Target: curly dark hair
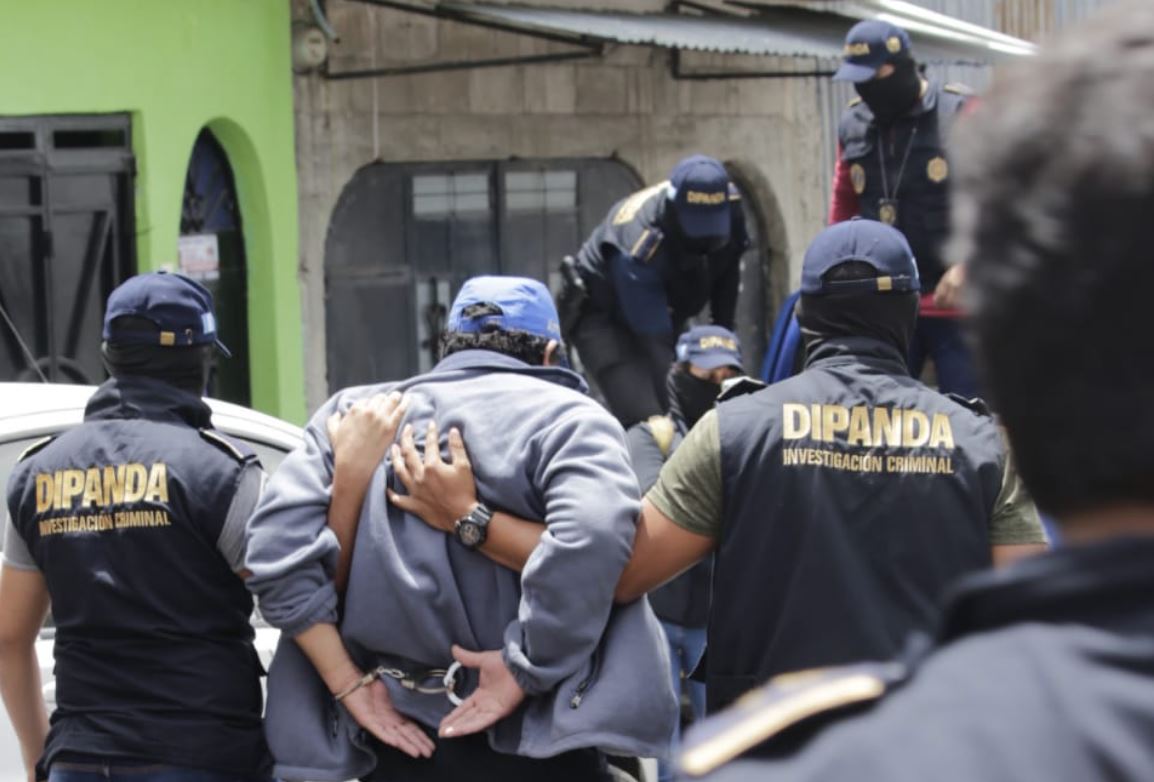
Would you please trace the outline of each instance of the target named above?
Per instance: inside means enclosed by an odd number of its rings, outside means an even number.
[[[1147,319],[1154,282],[1154,262],[1151,258],[1151,217],[1154,213],[1154,5],[1146,1],[1114,4],[1023,64],[1001,74],[975,114],[960,121],[957,130],[954,256],[966,261],[974,340],[987,391],[1004,421],[1023,477],[1040,507],[1059,516],[1121,502],[1154,503],[1154,346]]]
[[[550,340],[527,332],[512,330],[508,331],[492,326],[480,332],[465,333],[445,331],[440,337],[440,357],[443,358],[453,353],[465,350],[488,350],[510,356],[532,366],[544,365],[545,352]],[[554,360],[564,362],[563,349],[558,345]]]

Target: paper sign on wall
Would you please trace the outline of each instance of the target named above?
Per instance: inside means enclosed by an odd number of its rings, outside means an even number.
[[[180,236],[178,240],[178,248],[179,264],[181,273],[195,280],[218,280],[220,264],[218,240],[216,234],[199,234]]]

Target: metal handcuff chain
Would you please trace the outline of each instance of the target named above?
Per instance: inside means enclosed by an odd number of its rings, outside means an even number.
[[[456,676],[463,666],[455,660],[447,669],[431,669],[419,680],[411,677],[409,673],[399,669],[379,666],[366,673],[352,685],[334,696],[336,701],[340,702],[350,695],[377,679],[390,678],[396,681],[405,689],[422,694],[439,694],[444,693],[452,705],[458,706],[464,701],[455,691],[457,684]],[[442,683],[438,686],[421,686],[420,682],[439,677]]]

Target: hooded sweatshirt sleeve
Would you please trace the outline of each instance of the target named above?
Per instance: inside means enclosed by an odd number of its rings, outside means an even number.
[[[333,473],[333,456],[325,426],[328,416],[336,409],[338,400],[335,396],[319,409],[305,428],[302,445],[287,456],[272,476],[246,530],[246,567],[251,573],[245,584],[257,597],[262,615],[270,624],[294,636],[317,623],[335,622],[337,618],[337,596],[332,578],[339,548],[335,535],[326,525]]]
[[[529,694],[545,693],[588,661],[601,640],[612,606],[615,585],[630,555],[640,503],[636,480],[630,467],[623,433],[616,421],[599,408],[588,405],[562,418],[532,441],[530,457],[533,484],[543,488],[546,531],[522,572],[522,596],[517,619],[506,628],[504,660],[522,688]]]

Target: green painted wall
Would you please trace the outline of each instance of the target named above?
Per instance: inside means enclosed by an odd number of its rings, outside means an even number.
[[[127,112],[132,116],[133,145],[137,163],[136,196],[137,258],[141,271],[175,264],[183,186],[193,144],[202,127],[212,130],[228,154],[236,180],[247,247],[252,400],[255,407],[290,420],[303,421],[305,414],[299,298],[297,196],[293,127],[289,0],[39,0],[5,4],[0,41],[0,114],[8,116],[48,114]]]

